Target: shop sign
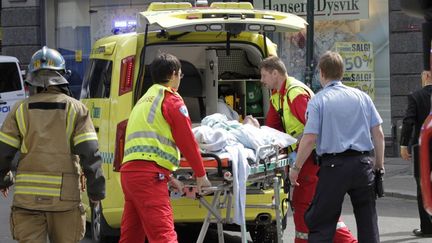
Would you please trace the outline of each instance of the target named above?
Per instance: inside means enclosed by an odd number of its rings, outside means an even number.
[[[315,20],[342,20],[365,19],[369,19],[369,0],[315,0],[314,5]],[[268,9],[295,14],[299,16],[305,17],[307,12],[307,0],[255,0],[254,3],[255,8],[260,9]]]
[[[374,64],[373,59],[372,42],[336,42],[335,45],[336,51],[339,52],[344,59],[345,69],[347,71],[352,71],[356,72],[361,71],[373,71]]]
[[[375,95],[374,74],[373,48],[371,42],[336,42],[335,47],[336,51],[340,53],[344,60],[345,72],[342,81],[345,85],[357,88],[365,92],[373,99]]]

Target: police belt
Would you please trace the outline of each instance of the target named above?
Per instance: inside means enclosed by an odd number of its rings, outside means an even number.
[[[360,151],[349,149],[339,153],[325,153],[319,156],[318,157],[319,161],[325,159],[323,160],[334,158],[346,157],[355,156],[361,156],[359,155],[369,156],[371,152],[369,151]]]

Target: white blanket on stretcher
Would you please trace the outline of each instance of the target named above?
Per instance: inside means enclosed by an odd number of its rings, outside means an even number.
[[[232,161],[234,210],[234,215],[233,219],[235,223],[240,225],[245,223],[246,184],[247,179],[249,175],[250,167],[247,159],[256,160],[255,151],[258,147],[266,145],[277,144],[282,147],[287,147],[296,142],[296,139],[287,134],[281,132],[272,128],[263,126],[258,128],[248,124],[242,124],[236,121],[230,121],[223,115],[217,113],[206,117],[202,121],[201,126],[193,128],[193,131],[196,139],[201,149],[206,152],[211,152],[217,154],[222,157],[227,157]]]

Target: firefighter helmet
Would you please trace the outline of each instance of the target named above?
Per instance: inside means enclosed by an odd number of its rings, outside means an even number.
[[[57,51],[48,47],[44,46],[44,47],[33,54],[28,68],[28,72],[31,73],[44,69],[46,70],[65,71],[65,60],[61,54]]]
[[[59,71],[66,73],[65,64],[65,60],[61,54],[57,51],[45,46],[33,54],[28,67],[28,76],[26,81],[33,86],[42,87],[46,87],[54,85],[68,84],[68,82]]]

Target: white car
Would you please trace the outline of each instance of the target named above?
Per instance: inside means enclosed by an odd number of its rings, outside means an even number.
[[[25,88],[23,82],[22,73],[20,69],[19,62],[17,58],[9,56],[0,56],[0,127],[7,116],[14,104],[18,101],[26,98],[26,93]]]

